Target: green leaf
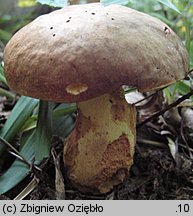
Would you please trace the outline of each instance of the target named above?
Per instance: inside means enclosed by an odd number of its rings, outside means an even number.
[[[39,108],[38,119],[36,130],[36,141],[34,147],[35,145],[35,157],[36,161],[40,161],[46,157],[48,157],[50,154],[50,150],[52,134],[52,125],[51,127],[52,121],[52,117],[53,103],[40,100],[40,104]]]
[[[66,137],[72,130],[74,126],[75,118],[73,114],[69,115],[65,115],[68,113],[73,113],[76,109],[76,104],[61,104],[54,109],[53,114],[52,112],[53,104],[47,102],[41,101],[39,106],[38,119],[37,127],[33,129],[23,133],[21,139],[20,150],[20,154],[31,164],[36,155],[36,164],[39,164],[40,160],[49,155],[50,151],[50,146],[52,134],[57,135],[62,137]],[[6,192],[15,186],[25,178],[29,174],[30,170],[29,166],[24,163],[18,159],[16,159],[9,169],[0,177],[0,195]],[[22,96],[14,108],[11,115],[16,114],[15,119],[9,120],[8,118],[9,124],[8,123],[7,128],[4,133],[1,130],[1,134],[5,137],[10,138],[9,132],[7,136],[8,126],[9,125],[13,126],[16,119],[19,121],[19,117],[23,118],[21,114],[25,113],[26,109],[29,113],[27,120],[23,122],[25,123],[31,118],[30,116],[36,109],[38,105],[39,100],[34,99]],[[27,109],[31,106],[28,102],[36,102],[30,112]],[[36,116],[35,117],[35,122],[37,119],[36,111],[32,117]],[[21,113],[17,113],[20,106]],[[51,128],[51,122],[53,129],[53,134]],[[53,115],[53,120],[51,119]]]
[[[171,1],[167,0],[156,0],[159,2],[165,5],[176,12],[182,15],[182,14],[179,10]]]
[[[21,7],[32,7],[36,5],[36,0],[19,0],[18,2],[18,6]]]
[[[38,104],[39,100],[28,97],[22,96],[18,101],[14,107],[8,119],[3,127],[0,131],[0,136],[9,142],[10,141],[13,139],[20,130],[25,122],[31,115],[34,109]],[[5,147],[4,145],[0,145],[0,155],[2,154],[5,149]]]
[[[127,3],[131,1],[129,0],[100,0],[101,3],[106,6],[108,5],[115,4],[124,5],[129,4]]]
[[[180,94],[184,95],[190,92],[191,91],[190,82],[188,81],[179,81],[175,84],[177,85],[177,90]]]
[[[188,52],[190,55],[191,45],[191,39],[192,41],[191,34],[191,26],[190,28],[191,24],[188,18],[183,17],[183,19],[182,19],[184,24],[185,30],[186,28],[185,33],[185,45]]]
[[[62,117],[54,118],[53,119],[53,135],[56,135],[60,137],[65,138],[69,135],[72,130],[73,130],[75,122],[75,118],[72,114],[70,115],[66,115]]]
[[[6,31],[2,29],[0,29],[0,40],[5,41],[7,42],[11,37],[13,35],[7,31]]]
[[[77,108],[76,104],[72,103],[71,104],[67,104],[63,103],[56,107],[53,112],[53,135],[56,135],[60,137],[64,138],[73,130],[75,121],[75,118],[73,113],[77,110]]]
[[[1,130],[0,132],[0,136],[4,138],[5,140],[10,141],[15,137],[17,133],[23,125],[25,121],[29,118],[32,113],[34,109],[38,104],[39,101],[36,99],[24,96],[21,96],[20,98],[14,107],[9,117],[4,126]]]
[[[26,164],[21,161],[17,159],[16,159],[9,169],[1,176],[0,177],[0,194],[1,194],[5,193],[11,189],[19,183],[30,173],[30,169]],[[33,129],[31,130],[26,132],[22,135],[21,142],[20,154],[30,163],[32,162],[35,156],[35,154],[34,150],[35,150],[34,146],[37,141],[37,136],[36,131],[37,130]],[[74,126],[74,124],[75,118],[71,115],[65,115],[67,116],[59,117],[55,117],[53,123],[53,134],[63,137],[65,137],[70,133]]]
[[[4,83],[6,86],[7,84],[7,82],[4,74],[4,70],[2,64],[0,64],[0,81]]]
[[[54,7],[62,7],[60,8],[67,6],[68,6],[69,2],[68,4],[68,0],[38,0],[36,1],[42,4],[44,4]]]
[[[169,87],[168,87],[163,90],[163,91],[167,99],[168,104],[171,104],[173,101],[173,97],[172,99],[171,93]]]
[[[1,176],[0,177],[0,194],[2,194],[8,191],[15,186],[20,182],[29,174],[30,170],[30,169],[27,164],[18,159],[16,159],[9,169]],[[36,141],[36,139],[35,130],[32,130],[28,136],[28,138],[23,146],[23,147],[20,152],[20,153],[26,160],[30,162],[33,160],[34,156],[34,144]]]
[[[13,100],[14,100],[15,96],[13,93],[8,90],[5,89],[0,87],[0,94],[1,96],[5,96],[10,99]]]
[[[29,118],[27,118],[29,119],[25,122],[20,131],[22,133],[35,128],[37,125],[37,115],[33,115]]]
[[[2,24],[0,25],[5,24],[11,20],[12,16],[9,14],[3,14],[1,11],[0,13],[0,24]]]
[[[58,121],[60,117],[61,118],[62,118],[68,114],[74,113],[77,109],[77,108],[76,104],[72,103],[70,104],[66,104],[64,103],[54,108],[54,110],[52,114],[53,118],[53,122],[54,120]],[[24,132],[31,129],[35,128],[37,124],[37,120],[38,116],[37,114],[33,114],[25,123],[21,129],[20,132]]]
[[[193,39],[190,44],[190,66],[193,67]]]
[[[64,116],[68,114],[70,114],[76,111],[77,109],[77,107],[75,103],[68,104],[64,103],[61,104],[54,109],[53,113],[53,117],[60,117]]]

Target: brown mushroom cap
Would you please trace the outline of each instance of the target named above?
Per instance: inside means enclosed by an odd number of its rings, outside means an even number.
[[[124,85],[135,87],[140,91],[147,91],[163,87],[183,78],[184,78],[188,70],[188,57],[187,52],[179,38],[166,24],[155,18],[148,15],[126,7],[118,5],[103,6],[99,3],[70,6],[39,17],[16,33],[6,46],[4,54],[5,71],[9,86],[20,94],[42,99],[61,102],[83,101],[107,93]]]

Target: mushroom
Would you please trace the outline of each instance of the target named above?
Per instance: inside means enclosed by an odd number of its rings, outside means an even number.
[[[185,77],[188,71],[188,57],[187,52],[178,36],[163,22],[151,16],[123,6],[117,5],[104,6],[98,2],[90,4],[70,6],[39,17],[17,32],[8,43],[4,52],[5,72],[10,87],[20,94],[48,101],[65,102],[77,102],[78,112],[75,128],[68,138],[64,148],[64,161],[69,179],[80,191],[94,191],[103,193],[107,192],[120,183],[128,176],[133,160],[136,138],[136,112],[135,107],[127,103],[121,90],[123,85],[136,88],[142,92],[159,89]]]

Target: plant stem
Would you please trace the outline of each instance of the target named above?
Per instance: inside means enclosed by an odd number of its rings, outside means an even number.
[[[0,88],[0,94],[1,96],[5,96],[10,99],[13,100],[15,99],[15,95],[9,91],[2,88]]]
[[[18,155],[21,160],[30,167],[31,166],[29,162],[22,156],[18,150],[14,148],[11,144],[4,139],[0,137],[0,144],[2,144],[7,146],[13,150],[13,153],[14,151],[16,155]]]
[[[173,103],[169,105],[161,110],[157,112],[153,115],[141,122],[137,124],[137,128],[139,128],[148,122],[157,117],[163,114],[167,111],[181,103],[183,101],[187,99],[191,96],[193,95],[193,88],[190,92],[184,95],[177,100]]]
[[[182,19],[184,23],[185,29],[186,27],[185,36],[185,45],[188,52],[189,54],[190,52],[191,40],[190,25],[189,21],[188,20],[184,15],[182,18]]]

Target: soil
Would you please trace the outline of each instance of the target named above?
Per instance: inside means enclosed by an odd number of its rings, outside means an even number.
[[[43,167],[43,171],[38,176],[41,180],[37,188],[25,198],[34,200],[41,199],[47,199],[51,200],[60,198],[61,199],[81,200],[84,199],[94,200],[96,199],[107,200],[111,199],[116,200],[170,200],[176,199],[193,200],[193,164],[191,160],[185,157],[182,153],[178,155],[178,163],[176,163],[169,152],[168,148],[161,148],[146,146],[138,144],[137,147],[134,159],[134,163],[130,171],[130,176],[126,179],[124,183],[116,187],[108,194],[102,195],[82,194],[71,186],[64,174],[65,190],[64,195],[55,191],[55,165],[52,157],[45,161]],[[2,197],[2,199],[12,199],[20,193],[30,181],[32,178],[29,176],[16,187]],[[63,148],[63,144],[59,139],[58,141],[57,152],[59,153]],[[61,156],[60,160],[62,173],[65,173]]]
[[[59,182],[55,182],[56,172],[55,161],[52,156],[41,163],[42,172],[37,171],[35,172],[39,182],[38,186],[29,194],[24,199],[29,199],[33,200],[42,199],[47,199],[51,200],[56,199],[63,199],[80,200],[84,199],[91,200],[113,200],[172,200],[176,199],[193,200],[193,159],[188,154],[186,147],[179,147],[174,157],[172,155],[165,138],[159,135],[155,135],[151,127],[150,128],[149,133],[143,131],[147,129],[148,125],[144,125],[142,129],[136,131],[138,137],[133,165],[130,171],[129,177],[120,185],[116,187],[109,193],[100,195],[86,194],[81,193],[72,186],[65,175],[66,171],[63,165],[62,155],[63,147],[63,141],[58,137],[54,137],[53,145],[56,155],[58,155],[60,168],[62,174],[61,179],[65,184],[60,187]],[[14,199],[29,183],[34,178],[32,173],[18,185],[5,194],[0,196],[0,199]],[[9,153],[5,153],[4,158],[10,161],[14,159]],[[148,143],[142,141],[148,138],[154,140]],[[160,126],[156,120],[153,128],[158,125],[160,129]],[[1,123],[5,123],[3,119]],[[142,137],[145,133],[146,137]],[[62,190],[57,189],[57,188],[62,188]],[[3,168],[6,169],[8,165]]]

